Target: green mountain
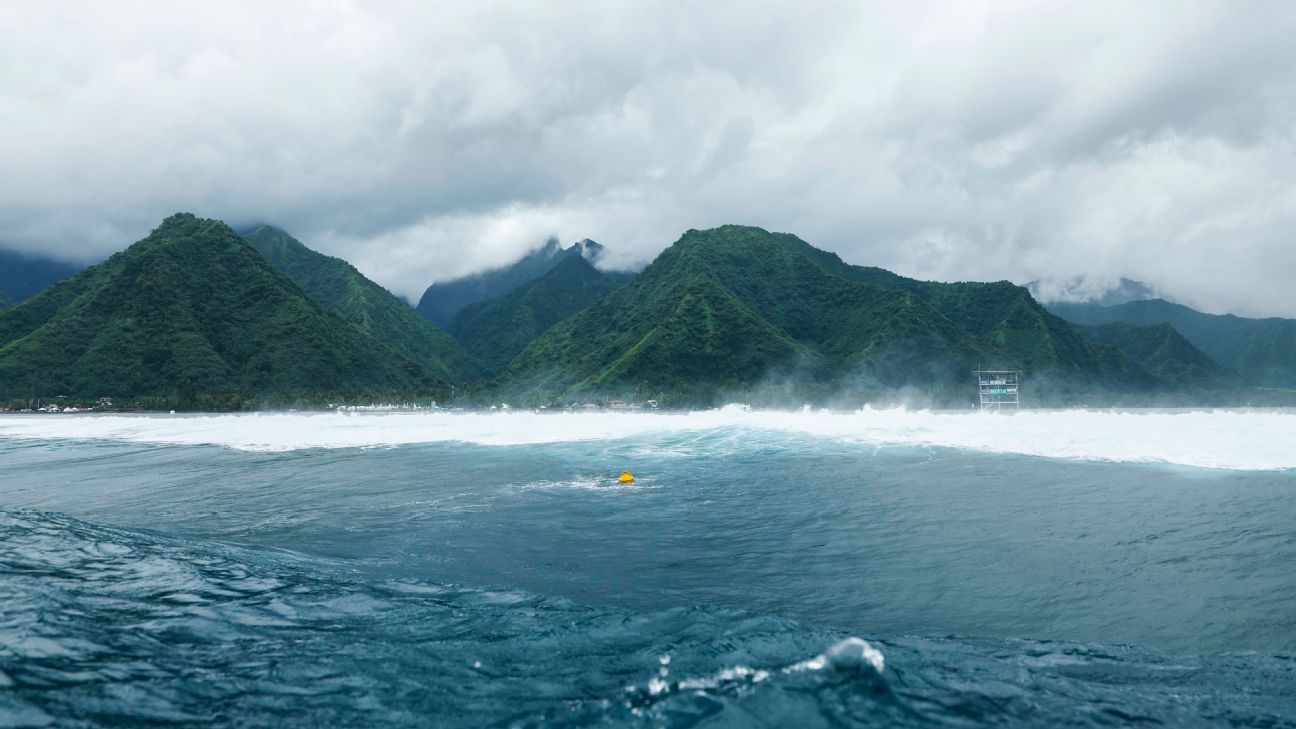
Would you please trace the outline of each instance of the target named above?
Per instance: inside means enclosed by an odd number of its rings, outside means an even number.
[[[1095,345],[1037,304],[1025,289],[1008,284],[943,284],[915,281],[882,270],[851,266],[793,236],[748,227],[729,226],[705,231],[690,230],[637,277],[597,303],[549,329],[512,362],[502,384],[522,398],[543,393],[599,391],[707,402],[723,392],[792,385],[797,392],[880,391],[906,386],[967,393],[971,370],[978,366],[1022,368],[1030,372],[1035,391],[1057,397],[1094,390],[1125,391],[1156,386],[1159,381],[1114,348]]]
[[[1296,388],[1296,320],[1279,318],[1253,319],[1227,315],[1212,315],[1160,299],[1152,299],[1107,307],[1091,304],[1053,304],[1050,309],[1068,320],[1087,325],[1122,322],[1139,326],[1170,325],[1189,342],[1221,365],[1236,372],[1247,381],[1267,387]]]
[[[688,232],[624,285],[595,269],[584,254],[568,254],[536,278],[494,299],[464,307],[447,335],[342,260],[315,253],[280,230],[264,226],[241,238],[221,222],[179,213],[121,253],[0,311],[0,399],[108,397],[153,406],[216,408],[365,397],[440,397],[453,385],[464,393],[531,402],[592,395],[706,405],[728,396],[763,402],[902,399],[948,404],[971,400],[970,369],[1023,368],[1032,404],[1109,400],[1152,401],[1164,395],[1198,394],[1224,403],[1244,394],[1260,403],[1290,398],[1291,390],[1246,390],[1238,383],[1296,384],[1296,321],[1211,316],[1162,301],[1134,301],[1114,307],[1056,305],[1075,318],[1109,320],[1075,326],[1041,307],[1026,289],[1007,283],[938,283],[913,280],[876,268],[854,266],[791,235],[738,226]]]
[[[457,314],[469,305],[490,300],[539,278],[569,257],[583,257],[594,263],[604,251],[602,244],[586,239],[563,249],[555,239],[551,239],[543,246],[510,265],[461,278],[433,284],[424,293],[416,307],[419,313],[443,328],[449,328]]]
[[[309,298],[324,309],[336,312],[359,327],[363,331],[402,355],[423,365],[444,381],[461,385],[476,376],[476,368],[462,347],[447,333],[439,329],[385,289],[364,276],[346,261],[313,251],[280,229],[269,226],[262,226],[243,237],[304,291]]]
[[[0,250],[0,307],[4,307],[6,300],[9,304],[20,303],[32,297],[55,282],[68,277],[80,271],[82,267],[39,256]]]
[[[1084,385],[1116,390],[1157,385],[1147,372],[1113,348],[1094,345],[1080,335],[1064,320],[1050,313],[1035,300],[1027,289],[1006,281],[941,283],[909,279],[879,268],[849,266],[830,253],[824,260],[841,276],[895,291],[908,292],[920,297],[968,332],[980,342],[997,352],[997,361],[1041,375],[1060,379],[1072,385]]]
[[[1162,381],[1191,388],[1226,388],[1241,385],[1241,380],[1235,373],[1223,367],[1185,339],[1180,333],[1167,323],[1143,327],[1121,322],[1097,325],[1076,325],[1076,329],[1088,340],[1117,348]]]
[[[0,292],[0,309],[3,309],[13,305],[13,301],[3,292]]]
[[[433,391],[443,383],[419,365],[374,340],[349,321],[314,304],[266,258],[221,222],[179,213],[168,218],[146,238],[99,264],[55,285],[24,304],[0,312],[0,397],[20,398],[68,395],[77,398],[108,397],[189,407],[238,406],[245,398],[266,402],[315,399],[348,394]]]
[[[535,281],[519,287],[495,299],[467,306],[456,317],[449,331],[483,366],[488,376],[498,374],[531,342],[555,324],[608,295],[618,286],[581,255],[566,257],[555,267]]]

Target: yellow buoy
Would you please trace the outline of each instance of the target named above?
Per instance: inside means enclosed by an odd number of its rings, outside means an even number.
[[[624,484],[633,483],[634,481],[634,476],[630,472],[626,471],[621,474],[619,478],[619,482]]]

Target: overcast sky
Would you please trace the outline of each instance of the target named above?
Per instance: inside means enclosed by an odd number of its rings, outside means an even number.
[[[68,3],[0,2],[0,246],[89,261],[142,238],[164,216],[180,209],[238,224],[271,221],[317,249],[342,257],[399,294],[415,298],[431,282],[506,262],[552,235],[567,243],[588,236],[606,244],[614,265],[647,261],[686,230],[736,222],[791,232],[850,261],[941,280],[1123,275],[1146,281],[1183,301],[1213,311],[1296,316],[1296,2],[1085,2],[867,3],[375,2]]]

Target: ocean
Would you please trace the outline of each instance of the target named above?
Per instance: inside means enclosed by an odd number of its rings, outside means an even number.
[[[1013,415],[892,410],[768,412],[734,407],[695,413],[426,413],[0,416],[0,726],[476,727],[627,726],[661,727],[1048,726],[1296,726],[1296,411],[1024,411]]]

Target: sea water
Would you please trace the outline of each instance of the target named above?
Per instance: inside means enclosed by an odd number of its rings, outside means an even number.
[[[730,408],[702,413],[294,414],[196,416],[13,416],[0,418],[0,726],[573,726],[1174,725],[1296,726],[1296,414],[1289,411],[935,413],[902,411],[770,412]],[[623,469],[636,474],[635,484],[616,483]]]

